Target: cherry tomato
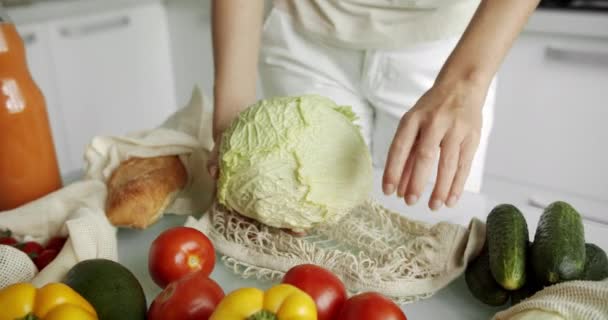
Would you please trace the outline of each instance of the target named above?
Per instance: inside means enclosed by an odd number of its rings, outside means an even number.
[[[19,242],[14,238],[13,239],[11,230],[0,230],[0,244],[4,245],[8,245],[13,246]]]
[[[148,314],[148,320],[166,320],[170,319],[189,320],[207,320],[211,315],[219,303],[224,298],[224,293],[220,286],[203,272],[199,271],[185,276],[178,280],[168,285],[155,299],[151,305]]]
[[[43,269],[50,263],[55,259],[58,254],[58,251],[53,249],[44,249],[38,256],[33,259],[34,263],[38,269],[38,270],[42,270]]]
[[[68,238],[64,237],[52,237],[46,244],[45,249],[54,249],[60,252]]]
[[[208,277],[211,273],[215,264],[215,252],[211,241],[202,233],[194,228],[184,227],[176,227],[165,231],[158,237],[154,241],[151,246],[149,254],[148,265],[149,273],[156,284],[162,288],[164,288],[170,283],[188,274],[199,271]]]
[[[290,284],[302,290],[310,295],[316,303],[319,320],[334,320],[338,315],[346,299],[346,290],[344,285],[338,277],[329,271],[321,267],[310,264],[304,264],[292,268],[285,274],[282,283]]]
[[[0,244],[4,245],[8,245],[13,246],[17,244],[18,242],[16,239],[10,236],[3,236],[5,237],[0,237]]]
[[[32,241],[28,241],[30,242],[27,242],[16,245],[16,247],[25,253],[32,259],[36,258],[37,257],[41,254],[44,249],[39,243]]]
[[[351,298],[346,301],[340,314],[337,320],[407,320],[405,315],[398,305],[381,294],[373,292],[368,292],[351,297]]]

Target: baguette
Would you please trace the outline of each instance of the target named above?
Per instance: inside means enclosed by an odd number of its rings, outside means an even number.
[[[144,229],[154,223],[163,215],[164,211],[174,200],[176,196],[185,186],[188,178],[186,170],[177,156],[161,156],[149,158],[132,158],[125,161],[113,172],[108,182],[108,195],[106,205],[106,214],[110,222],[115,226],[140,229]]]

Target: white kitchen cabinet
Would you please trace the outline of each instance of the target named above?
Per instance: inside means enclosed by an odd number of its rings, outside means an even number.
[[[495,122],[488,153],[486,171],[489,175],[547,190],[552,190],[580,196],[593,200],[608,201],[608,124],[608,35],[591,37],[548,32],[529,31],[523,33],[508,56],[499,74]]]
[[[53,62],[50,53],[50,47],[47,24],[35,23],[33,24],[19,25],[18,30],[23,40],[26,50],[28,66],[34,80],[44,95],[56,151],[61,171],[66,172],[72,169],[77,165],[74,161],[67,143],[67,135],[65,130],[62,106],[57,97],[57,89],[52,66]]]
[[[85,147],[95,135],[121,135],[126,133],[155,127],[177,108],[176,104],[166,19],[163,6],[159,3],[92,15],[81,16],[53,21],[49,23],[51,51],[58,96],[62,106],[64,127],[69,150],[76,169],[83,166],[82,156]]]

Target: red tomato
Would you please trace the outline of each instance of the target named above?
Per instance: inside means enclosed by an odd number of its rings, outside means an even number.
[[[58,254],[58,251],[53,249],[44,249],[38,256],[33,259],[34,263],[38,269],[38,270],[42,270],[44,268],[55,259]]]
[[[33,259],[39,256],[42,252],[44,250],[42,246],[38,243],[33,241],[29,241],[21,244],[16,245],[16,247],[25,253],[32,259]]]
[[[351,298],[346,301],[340,314],[337,320],[407,320],[405,315],[398,305],[381,294],[373,292],[368,292],[351,297]]]
[[[154,241],[151,246],[149,254],[148,265],[149,273],[156,284],[162,288],[188,274],[195,272],[200,271],[206,276],[210,276],[215,264],[215,252],[211,241],[202,233],[195,229],[187,227],[176,227],[165,231],[158,237]]]
[[[5,237],[0,237],[0,244],[3,245],[8,245],[13,246],[17,244],[18,242],[16,239],[10,236],[3,236]]]
[[[188,320],[207,320],[211,315],[219,303],[224,298],[224,293],[220,286],[203,272],[199,271],[185,276],[167,286],[155,299],[151,305],[148,314],[148,320],[167,320],[171,319]]]
[[[45,247],[47,249],[54,249],[60,252],[64,245],[67,240],[67,238],[63,237],[52,237],[47,243]]]
[[[292,268],[285,274],[282,283],[290,284],[302,290],[310,295],[316,303],[319,320],[334,320],[338,315],[346,299],[346,290],[344,285],[338,277],[329,271],[321,267],[310,264],[304,264]]]

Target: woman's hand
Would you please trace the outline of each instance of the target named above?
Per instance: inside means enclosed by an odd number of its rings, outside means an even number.
[[[215,180],[217,180],[219,175],[219,166],[218,162],[219,146],[219,141],[215,141],[215,143],[210,155],[210,156],[207,162],[207,169],[211,177]]]
[[[207,163],[207,168],[208,172],[213,179],[217,180],[219,176],[219,150],[223,133],[237,116],[238,114],[235,112],[227,112],[219,113],[218,110],[238,110],[243,108],[241,107],[235,107],[231,108],[227,107],[223,107],[224,104],[218,103],[214,112],[213,127],[213,135],[214,145],[209,156]]]
[[[436,183],[429,201],[429,207],[434,211],[446,204],[449,208],[455,205],[463,191],[480,138],[482,123],[482,108],[487,91],[487,86],[466,82],[459,82],[454,84],[446,85],[438,84],[425,93],[410,111],[405,114],[401,120],[389,151],[383,179],[383,189],[385,194],[390,195],[396,191],[399,197],[405,197],[406,204],[413,205],[418,201],[439,157]]]
[[[435,211],[445,204],[450,207],[455,205],[462,193],[480,138],[482,119],[481,109],[490,83],[497,71],[508,50],[538,4],[541,0],[519,1],[498,1],[482,0],[468,27],[454,50],[444,65],[434,85],[402,119],[390,149],[384,174],[383,187],[385,194],[391,194],[396,191],[399,196],[405,196],[406,203],[410,205],[417,202],[430,175],[440,150],[437,180],[428,206]]]
[[[207,169],[211,177],[215,180],[217,180],[219,176],[219,160],[218,160],[220,144],[221,144],[221,138],[224,132],[230,125],[238,115],[239,110],[243,110],[248,103],[244,101],[253,101],[254,98],[246,98],[235,96],[230,96],[231,100],[227,98],[221,98],[223,95],[218,94],[216,89],[215,97],[217,97],[213,118],[213,135],[214,145],[207,162]],[[232,103],[228,104],[224,103],[223,101],[229,101]]]

